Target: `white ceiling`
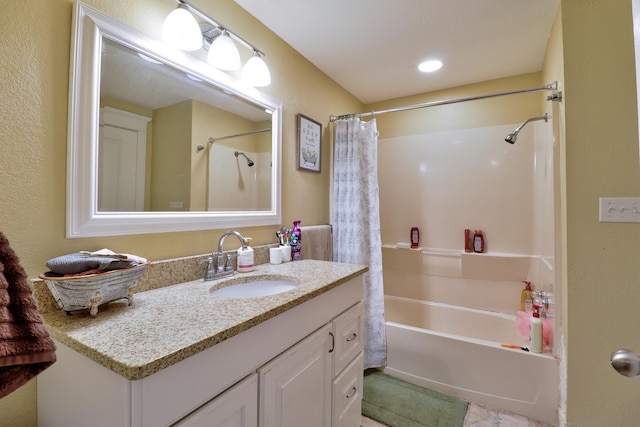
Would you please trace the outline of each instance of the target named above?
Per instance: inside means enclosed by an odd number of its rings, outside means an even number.
[[[505,77],[541,71],[544,53],[560,0],[234,0],[241,6],[263,23],[316,66],[364,103],[368,103]],[[420,61],[430,58],[440,58],[444,63],[443,69],[431,74],[423,74],[416,69]],[[265,59],[268,63],[268,50]]]

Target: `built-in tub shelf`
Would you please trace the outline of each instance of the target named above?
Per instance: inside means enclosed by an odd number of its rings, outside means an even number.
[[[485,280],[518,281],[528,278],[531,268],[544,268],[552,271],[553,267],[548,257],[536,255],[494,252],[480,253],[469,253],[458,250],[422,247],[413,249],[393,245],[383,245],[383,262],[386,266],[397,270],[400,265],[403,271],[431,275]]]

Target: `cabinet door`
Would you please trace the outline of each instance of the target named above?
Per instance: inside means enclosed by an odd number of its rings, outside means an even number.
[[[326,325],[294,346],[259,370],[260,395],[259,422],[259,427],[331,427],[331,358],[329,353],[331,342],[330,338],[331,326]]]
[[[174,425],[181,427],[257,427],[258,412],[257,408],[258,396],[257,375],[254,374],[237,384]]]

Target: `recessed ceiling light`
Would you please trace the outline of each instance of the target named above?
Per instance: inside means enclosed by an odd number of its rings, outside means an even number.
[[[162,62],[156,60],[150,57],[139,52],[137,52],[138,56],[145,60],[145,61],[149,62],[153,64],[162,64]]]
[[[419,64],[419,70],[426,73],[429,72],[433,72],[439,70],[443,65],[442,61],[438,60],[426,60]]]

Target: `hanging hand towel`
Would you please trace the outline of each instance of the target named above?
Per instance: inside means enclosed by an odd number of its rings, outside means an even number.
[[[333,257],[332,248],[332,229],[331,225],[316,225],[312,226],[304,226],[300,227],[302,235],[302,259],[310,259],[331,261]]]
[[[55,346],[44,325],[27,280],[27,276],[20,264],[17,256],[10,247],[8,241],[4,235],[0,232],[0,399],[12,392],[26,383],[54,363],[56,359]]]

